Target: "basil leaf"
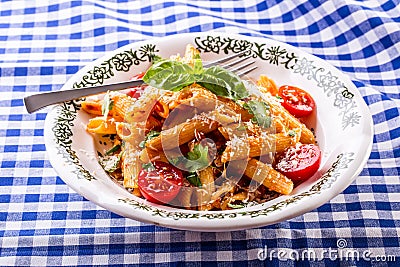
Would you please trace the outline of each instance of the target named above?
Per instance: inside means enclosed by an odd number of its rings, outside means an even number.
[[[203,66],[202,61],[199,55],[197,55],[194,60],[193,69],[193,73],[196,79],[196,80],[201,79],[202,73],[203,75],[204,70]]]
[[[157,55],[153,55],[151,59],[153,62],[153,63],[164,60],[163,58]]]
[[[249,111],[249,113],[253,114],[254,116],[252,120],[255,123],[264,128],[267,128],[271,126],[271,118],[268,113],[269,107],[266,103],[254,100],[250,100],[242,106]]]
[[[157,88],[161,88],[165,90],[178,91],[184,87],[194,83],[195,79],[192,68],[187,64],[180,62],[168,59],[164,59],[155,62],[147,71],[143,78],[143,81],[152,86]]]
[[[219,66],[213,66],[204,70],[200,56],[196,56],[194,59],[193,69],[190,65],[184,63],[168,59],[163,59],[155,58],[154,63],[147,71],[143,78],[143,81],[154,87],[172,91],[178,91],[187,86],[196,82],[217,95],[226,97],[235,100],[242,99],[248,97],[249,93],[239,76]]]
[[[208,148],[209,147],[198,144],[199,145],[195,145],[193,151],[189,152],[187,155],[188,160],[185,164],[189,172],[194,172],[198,170],[200,170],[206,167],[210,164],[208,157]]]
[[[201,79],[197,82],[217,95],[227,97],[234,100],[242,99],[248,97],[249,93],[246,88],[239,76],[219,66],[213,66],[204,70],[204,74],[203,72]]]
[[[196,173],[192,173],[190,174],[185,178],[191,183],[191,184],[195,186],[200,187],[202,186],[202,184],[200,180],[200,179]]]

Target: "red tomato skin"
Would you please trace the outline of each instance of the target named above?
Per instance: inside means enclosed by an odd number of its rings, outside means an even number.
[[[142,79],[145,74],[145,72],[140,72],[142,73],[139,73],[133,76],[132,79],[133,80],[137,80]]]
[[[307,92],[299,88],[294,86],[284,85],[279,88],[279,96],[283,99],[282,106],[290,112],[295,117],[299,118],[307,116],[311,114],[315,108],[315,102],[311,95]]]
[[[138,99],[141,95],[143,91],[140,87],[136,88],[133,88],[129,90],[126,94],[131,97],[135,99]]]
[[[138,186],[140,191],[144,198],[151,202],[158,204],[164,204],[169,202],[175,198],[179,192],[183,184],[183,176],[181,171],[175,167],[167,163],[157,161],[153,163],[155,170],[149,171],[142,169],[138,177]],[[168,187],[168,191],[164,190]]]
[[[317,145],[309,144],[300,144],[289,148],[280,156],[276,165],[276,169],[290,179],[295,183],[300,183],[308,179],[315,174],[318,170],[320,165],[321,159],[321,151]],[[299,158],[299,154],[303,156],[307,156],[307,158],[298,160]]]
[[[138,99],[141,95],[143,91],[143,90],[142,86],[138,86],[130,89],[125,93],[129,96],[133,98]],[[135,75],[130,79],[133,80],[137,80],[142,79],[145,74],[146,73],[142,72],[140,73]]]

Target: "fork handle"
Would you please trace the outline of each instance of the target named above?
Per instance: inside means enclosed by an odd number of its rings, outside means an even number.
[[[109,91],[116,91],[142,85],[145,82],[142,80],[134,80],[130,81],[126,81],[119,83],[107,85],[103,85],[91,87],[86,87],[78,89],[58,91],[42,93],[28,96],[24,98],[24,102],[28,113],[32,113],[40,109],[50,105],[64,102],[83,97],[97,94],[102,93]]]

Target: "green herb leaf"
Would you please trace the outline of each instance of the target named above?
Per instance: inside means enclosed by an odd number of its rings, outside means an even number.
[[[247,128],[246,127],[244,124],[240,124],[236,129],[236,130],[241,131],[246,131]]]
[[[119,145],[116,145],[107,151],[106,150],[106,155],[110,155],[118,151],[121,147],[121,145],[117,144]]]
[[[205,69],[204,68],[200,56],[195,56],[193,69],[190,65],[184,63],[168,59],[162,59],[156,58],[153,65],[148,70],[144,76],[143,79],[146,83],[157,88],[161,88],[165,90],[178,91],[187,86],[196,82],[217,95],[226,97],[235,100],[242,99],[250,95],[239,76],[219,66],[215,66]]]
[[[153,130],[151,130],[145,137],[145,139],[141,142],[139,143],[139,147],[141,148],[145,148],[145,146],[146,142],[160,135],[161,133],[157,131]]]
[[[169,157],[169,161],[172,165],[176,166],[180,163],[183,158],[184,160],[184,156],[178,156],[180,157],[170,158]]]
[[[296,132],[293,130],[289,130],[288,135],[292,137],[295,137],[296,136]]]
[[[226,204],[229,205],[227,206],[233,209],[237,209],[245,207],[244,205],[240,204],[235,204],[230,203]]]
[[[166,59],[155,61],[153,65],[149,68],[143,78],[146,83],[154,87],[172,91],[178,91],[184,87],[194,83],[195,79],[192,68],[187,64],[180,62],[172,60]]]
[[[143,169],[148,172],[154,171],[155,169],[154,165],[150,162],[148,163],[146,163],[142,164],[142,169]]]
[[[199,55],[197,55],[194,60],[193,73],[195,77],[196,80],[201,79],[202,73],[203,75],[204,70],[203,66],[202,61]]]
[[[268,113],[269,107],[266,103],[254,100],[250,100],[242,106],[249,111],[249,113],[253,114],[254,116],[252,120],[255,123],[264,128],[267,128],[271,126],[271,118]]]
[[[189,174],[186,178],[191,184],[195,186],[200,187],[202,186],[202,184],[197,174],[196,173],[193,173]]]
[[[243,83],[239,76],[219,66],[213,66],[205,70],[200,80],[196,81],[201,85],[217,95],[226,97],[235,100],[242,99],[249,96],[249,93]]]
[[[112,110],[114,103],[114,102],[110,97],[109,91],[108,91],[105,96],[103,101],[102,108],[102,113],[104,116],[104,118],[107,118],[109,111]]]
[[[153,55],[151,58],[151,59],[153,62],[154,63],[160,61],[164,60],[163,59],[163,58],[157,55]]]
[[[200,170],[206,167],[210,164],[208,157],[208,148],[209,147],[198,144],[196,146],[195,144],[193,151],[189,152],[187,156],[188,160],[185,165],[189,172],[194,172],[198,170]]]

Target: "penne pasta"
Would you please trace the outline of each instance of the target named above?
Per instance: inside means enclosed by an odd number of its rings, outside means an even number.
[[[191,187],[187,187],[183,186],[184,187],[181,187],[180,191],[177,196],[177,199],[180,206],[188,208],[192,207],[191,201],[192,193],[193,195],[193,190]]]
[[[103,117],[97,117],[90,119],[88,124],[86,126],[86,130],[91,133],[95,134],[99,134],[103,135],[108,134],[115,134],[117,133],[115,120],[110,120],[106,119]]]
[[[290,129],[300,129],[301,132],[300,137],[300,142],[308,144],[315,144],[315,138],[313,134],[310,129],[307,128],[306,125],[301,122],[296,118],[292,115],[284,108],[278,103],[271,101],[270,103],[269,101],[270,109],[272,115],[280,118],[282,122],[285,122],[285,126],[286,126]]]
[[[277,153],[283,152],[285,149],[295,144],[292,137],[281,134],[270,134],[262,136],[249,136],[246,140],[240,139],[235,142],[229,142],[221,157],[221,162],[226,162],[241,159],[259,157],[257,156],[265,155],[270,152]]]
[[[167,104],[161,99],[160,99],[153,108],[155,113],[162,118],[167,118],[169,114],[169,108]]]
[[[102,101],[100,100],[86,100],[81,103],[81,108],[86,112],[93,115],[101,116],[102,114]]]
[[[126,188],[137,188],[137,177],[140,171],[142,166],[142,162],[140,160],[140,154],[129,142],[125,142],[123,146],[122,157],[122,162],[121,167],[123,174],[123,186]]]
[[[229,99],[222,97],[218,97],[218,100],[223,103],[223,105],[226,109],[230,109],[235,113],[240,114],[241,118],[241,121],[246,122],[244,121],[249,121],[253,116],[247,110],[243,108],[239,105],[230,99]]]
[[[172,150],[164,151],[160,151],[154,150],[148,147],[147,147],[141,151],[140,157],[141,161],[145,163],[157,161],[161,161],[167,163],[171,162],[169,160],[173,158],[176,158],[182,155],[177,152],[179,151]]]
[[[111,98],[113,102],[113,106],[111,110],[111,111],[115,112],[116,115],[121,117],[124,118],[130,109],[134,102],[134,99],[129,96],[125,94],[119,93],[113,93],[111,97]]]
[[[274,81],[265,75],[260,75],[259,79],[257,81],[257,85],[262,88],[258,88],[266,93],[268,92],[269,93],[274,96],[278,94],[278,89]]]
[[[214,173],[212,167],[208,167],[198,172],[198,176],[201,183],[201,188],[197,190],[198,192],[198,205],[200,206],[208,205],[211,199],[211,196],[215,191],[214,177]]]
[[[104,115],[102,113],[103,100],[86,100],[81,103],[81,108],[86,112],[89,114],[96,115],[96,116],[100,116]],[[123,116],[121,116],[118,114],[116,114],[115,110],[111,109],[108,114],[108,117],[111,117],[119,121],[123,121]]]
[[[188,122],[183,123],[176,126],[172,128],[162,131],[160,135],[152,139],[146,143],[146,147],[148,147],[154,150],[167,150],[175,148],[192,140],[195,138],[196,131],[199,132],[208,133],[213,131],[218,128],[218,123],[207,118],[203,117],[199,117],[198,119],[194,119]]]
[[[293,189],[293,182],[285,176],[280,173],[274,169],[270,166],[259,161],[255,159],[250,159],[244,173],[248,177],[265,186],[269,189],[285,195],[287,195],[291,193]]]

